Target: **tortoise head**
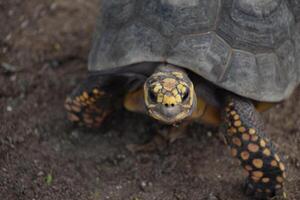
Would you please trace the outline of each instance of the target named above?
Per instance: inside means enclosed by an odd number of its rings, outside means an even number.
[[[195,109],[197,104],[197,99],[195,94],[194,87],[192,82],[187,75],[185,71],[177,67],[170,65],[160,65],[157,69],[146,81],[144,85],[144,96],[146,107],[150,115],[154,118],[165,123],[169,124],[173,124],[181,121],[191,115]]]

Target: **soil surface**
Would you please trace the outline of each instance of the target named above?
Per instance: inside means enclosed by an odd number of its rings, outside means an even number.
[[[220,138],[218,130],[194,124],[187,129],[187,137],[177,140],[161,152],[131,154],[125,145],[143,142],[153,134],[152,128],[156,123],[147,117],[122,110],[114,113],[101,130],[92,131],[75,128],[67,121],[63,105],[66,95],[85,77],[87,57],[91,44],[91,39],[97,13],[97,0],[0,0],[0,160],[0,200],[60,200],[64,199],[89,200],[111,199],[116,200],[202,200],[245,200],[250,198],[244,196],[242,190],[244,175],[236,160],[232,159],[226,146]],[[286,163],[288,170],[288,177],[286,188],[289,199],[300,199],[300,88],[289,99],[263,114],[268,132]]]

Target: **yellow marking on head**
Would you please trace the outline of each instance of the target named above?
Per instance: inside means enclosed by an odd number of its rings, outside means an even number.
[[[184,76],[183,75],[181,72],[172,72],[172,74],[176,76],[178,78],[183,79]]]
[[[164,99],[164,95],[161,93],[159,93],[157,97],[157,101],[158,103],[162,103]]]
[[[182,99],[180,95],[176,95],[176,97],[175,98],[177,103],[181,103],[182,101]]]
[[[178,90],[176,88],[172,90],[172,94],[175,96],[179,95],[178,94]]]
[[[190,96],[189,100],[188,107],[191,107],[193,105],[194,97],[195,97],[194,92],[194,86],[193,83],[190,87]]]
[[[178,83],[176,79],[172,78],[166,78],[163,80],[163,84],[162,85],[164,89],[168,91],[172,91],[176,86]]]
[[[155,85],[153,89],[154,94],[155,93],[158,93],[160,89],[161,90],[162,89],[162,85],[158,83],[156,84]]]
[[[177,104],[176,100],[177,99],[173,96],[164,95],[163,102],[163,104],[168,104],[169,105],[173,104],[176,105]]]
[[[184,94],[187,90],[186,86],[183,84],[181,83],[177,85],[177,89],[179,90],[181,94]]]
[[[165,76],[170,75],[168,73],[164,72],[158,72],[152,75],[152,76],[156,77],[157,76]]]

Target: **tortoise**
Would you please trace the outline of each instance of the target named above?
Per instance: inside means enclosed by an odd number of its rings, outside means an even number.
[[[99,128],[105,119],[115,110],[124,107],[129,111],[147,114],[158,121],[169,125],[194,121],[219,126],[224,129],[224,135],[232,155],[240,160],[241,165],[248,174],[245,185],[245,193],[259,199],[265,199],[275,196],[285,196],[283,185],[286,177],[286,168],[267,137],[260,114],[274,104],[288,98],[299,83],[300,66],[300,3],[294,0],[153,0],[102,0],[88,66],[88,76],[67,98],[65,104],[69,120],[77,124],[92,128]]]

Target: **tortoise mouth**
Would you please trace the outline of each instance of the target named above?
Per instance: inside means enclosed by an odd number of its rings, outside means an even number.
[[[151,112],[149,112],[151,116],[157,120],[166,124],[172,125],[173,124],[179,123],[184,120],[188,115],[189,117],[189,115],[185,113],[181,113],[183,114],[182,117],[178,118],[167,117],[163,115],[160,114],[160,113],[153,111]]]
[[[149,115],[155,119],[163,123],[171,125],[172,124],[180,123],[181,122],[185,119],[191,115],[194,110],[194,106],[193,106],[190,108],[182,108],[184,107],[179,105],[170,108],[166,108],[162,105],[158,105],[154,108],[149,108],[148,111]]]

